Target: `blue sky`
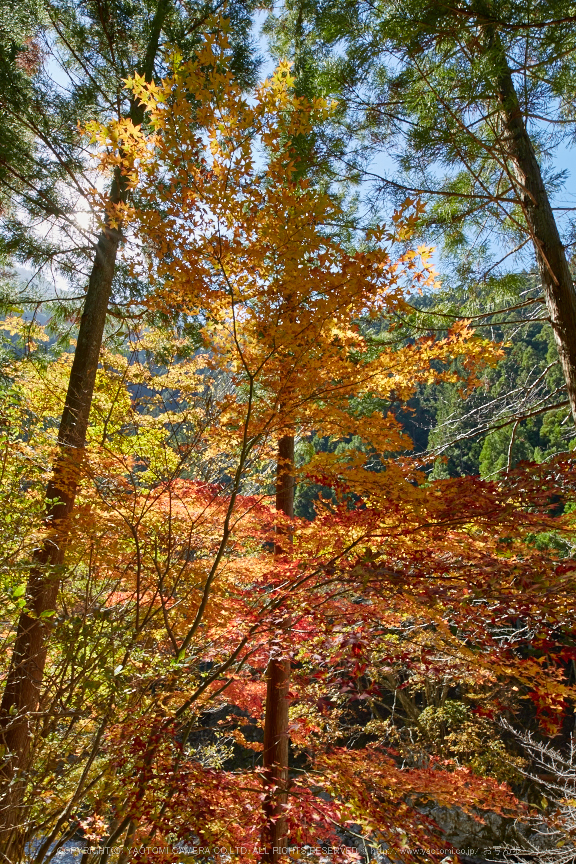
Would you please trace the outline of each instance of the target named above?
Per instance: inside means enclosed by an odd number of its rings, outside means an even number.
[[[559,229],[564,238],[568,241],[569,224],[576,214],[576,194],[575,153],[574,144],[565,140],[553,148],[552,157],[544,162],[542,166],[546,173],[565,172],[565,177],[561,186],[556,193],[551,196],[551,201]],[[263,78],[274,70],[274,62],[269,53],[266,38],[260,32],[268,12],[261,12],[256,15],[253,31],[255,40],[258,44],[263,61],[260,72]],[[396,173],[395,161],[384,152],[380,152],[375,157],[370,168],[377,174],[393,180]],[[533,260],[531,248],[529,253],[510,258],[506,266],[510,269],[521,269],[526,266],[531,267]],[[439,256],[435,254],[435,264],[441,275],[444,266]],[[569,255],[576,250],[576,245],[568,248]],[[390,212],[383,212],[383,219],[389,218]],[[439,165],[438,175],[445,173]],[[496,250],[499,258],[501,250]]]

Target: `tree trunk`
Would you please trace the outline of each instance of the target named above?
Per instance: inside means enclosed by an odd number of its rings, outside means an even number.
[[[498,96],[501,107],[501,115],[507,131],[506,144],[508,157],[512,163],[514,174],[513,181],[519,196],[535,249],[539,273],[561,364],[566,383],[572,415],[576,423],[576,294],[564,247],[562,243],[536,156],[525,123],[506,56],[497,34],[492,36],[492,47],[498,72],[497,76]]]
[[[265,715],[263,763],[266,794],[263,805],[265,823],[262,834],[262,845],[265,850],[261,860],[275,864],[280,860],[281,850],[287,843],[287,829],[285,811],[287,803],[289,739],[288,732],[288,698],[290,674],[290,660],[283,656],[285,640],[280,632],[279,639],[272,642],[270,659],[266,672],[267,689]],[[277,463],[276,509],[291,519],[294,514],[294,435],[285,435],[279,440]],[[279,558],[290,554],[292,539],[290,531],[278,526],[274,555]]]
[[[25,786],[34,713],[37,709],[47,653],[47,639],[50,629],[50,620],[43,615],[55,609],[71,515],[76,494],[97,367],[119,238],[117,232],[105,231],[100,237],[89,285],[59,433],[59,450],[47,490],[45,524],[47,535],[41,547],[35,552],[26,592],[26,606],[19,619],[10,667],[0,708],[0,725],[4,750],[2,778],[6,785],[0,812],[0,850],[16,854],[14,845],[20,832],[16,830],[22,820],[20,812]]]
[[[41,547],[36,550],[26,592],[26,606],[19,619],[11,663],[0,708],[0,726],[4,757],[0,776],[4,786],[0,809],[0,851],[8,861],[20,857],[23,838],[21,826],[24,822],[23,803],[34,713],[37,709],[47,655],[47,640],[50,630],[49,617],[42,616],[55,609],[72,513],[78,485],[98,364],[121,231],[107,225],[100,234],[90,277],[58,436],[59,450],[47,489],[45,519],[46,537]],[[170,0],[159,0],[140,73],[151,81],[161,31]],[[114,204],[126,200],[125,182],[117,174],[112,184],[110,199]],[[143,107],[132,102],[130,116],[135,125],[143,121]]]

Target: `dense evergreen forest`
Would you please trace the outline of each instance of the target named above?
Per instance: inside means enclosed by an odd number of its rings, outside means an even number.
[[[407,0],[253,3],[249,0],[1,0],[0,5],[0,633],[0,861],[10,864],[197,864],[318,862],[570,864],[576,860],[576,557],[574,550],[576,499],[576,325],[574,196],[568,163],[576,131],[576,8],[565,0]]]

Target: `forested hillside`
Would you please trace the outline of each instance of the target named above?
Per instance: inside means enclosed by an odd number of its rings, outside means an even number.
[[[0,11],[0,479],[1,704],[0,709],[0,856],[4,862],[208,864],[314,862],[567,862],[576,860],[573,728],[576,675],[574,516],[576,509],[576,300],[572,278],[571,180],[558,161],[573,143],[575,14],[567,3],[367,4],[359,2],[207,5],[169,0],[40,0],[26,7],[8,0]]]
[[[531,324],[531,316],[516,310],[512,312],[487,313],[478,325],[488,337],[503,346],[504,356],[493,369],[487,370],[479,387],[467,394],[456,384],[425,385],[409,404],[415,414],[405,414],[405,426],[413,428],[412,436],[419,451],[436,458],[432,477],[479,474],[483,477],[494,477],[524,461],[542,462],[557,453],[570,451],[574,443],[574,431],[564,383],[550,326],[538,320]],[[528,310],[533,314],[534,306],[541,314],[541,301]]]

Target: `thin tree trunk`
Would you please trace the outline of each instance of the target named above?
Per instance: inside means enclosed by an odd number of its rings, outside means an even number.
[[[262,835],[263,861],[275,864],[281,856],[281,849],[287,845],[287,828],[285,810],[287,804],[289,740],[288,731],[288,698],[290,674],[290,660],[282,655],[285,649],[281,633],[280,639],[272,644],[271,654],[266,673],[267,690],[265,711],[263,765],[266,794],[263,805],[265,823]],[[277,464],[276,509],[291,519],[294,514],[294,435],[286,435],[279,439]],[[275,555],[278,559],[291,553],[292,535],[283,528],[277,528],[277,538],[275,546]]]
[[[499,38],[497,34],[491,36],[491,44],[498,72],[497,83],[502,118],[507,132],[506,142],[508,155],[513,165],[515,183],[535,249],[539,273],[561,365],[566,383],[572,415],[576,423],[576,295],[568,262],[531,140],[527,131],[508,62]]]
[[[47,640],[50,630],[49,617],[42,617],[55,609],[72,513],[80,475],[89,417],[121,232],[107,225],[100,234],[88,286],[58,437],[59,448],[46,494],[45,526],[47,533],[42,546],[36,550],[26,592],[26,606],[19,619],[11,663],[0,708],[0,726],[4,757],[1,774],[4,788],[0,809],[0,852],[6,861],[19,857],[22,843],[23,803],[34,713],[37,709],[47,655]],[[161,31],[170,0],[160,0],[150,29],[151,33],[140,72],[151,81]],[[112,184],[110,199],[113,204],[126,199],[126,186],[118,174]],[[135,125],[143,121],[143,107],[132,102],[130,116]]]

